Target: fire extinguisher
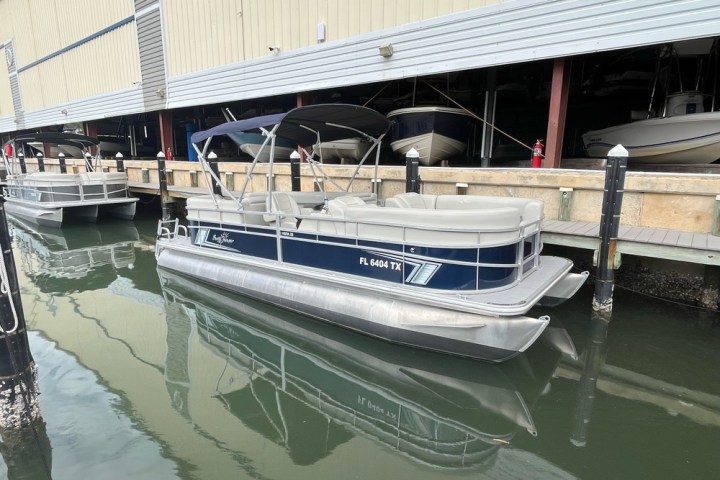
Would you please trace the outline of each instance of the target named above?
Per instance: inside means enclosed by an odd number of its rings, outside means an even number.
[[[540,168],[542,164],[543,152],[544,145],[541,139],[538,139],[533,147],[532,156],[532,168]]]
[[[173,160],[173,156],[170,148],[168,147],[166,151],[166,152],[165,156],[167,160]]]

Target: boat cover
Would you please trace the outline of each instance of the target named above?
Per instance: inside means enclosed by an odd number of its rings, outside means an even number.
[[[256,117],[244,120],[228,122],[204,131],[194,133],[190,138],[193,143],[201,142],[213,136],[234,133],[258,131],[279,124],[275,136],[289,140],[301,146],[309,146],[321,141],[325,142],[366,135],[375,139],[388,131],[390,124],[386,117],[374,110],[364,107],[346,104],[319,104],[299,107],[285,113]]]

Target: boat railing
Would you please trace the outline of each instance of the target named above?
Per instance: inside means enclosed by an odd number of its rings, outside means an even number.
[[[115,180],[94,179],[90,182],[85,183],[81,181],[63,180],[17,178],[8,182],[4,188],[4,194],[8,197],[35,202],[53,204],[95,202],[99,200],[107,200],[130,197],[126,182]]]
[[[404,438],[405,453],[418,460],[422,460],[423,453],[439,457],[452,458],[471,454],[475,449],[471,446],[477,442],[486,445],[494,440],[491,435],[476,428],[435,412],[411,398],[404,398],[380,385],[360,378],[354,374],[331,364],[322,358],[299,349],[272,335],[267,334],[247,325],[248,340],[258,338],[275,346],[278,359],[269,358],[256,350],[252,341],[240,341],[227,337],[214,325],[227,321],[211,310],[197,309],[199,323],[223,343],[232,347],[232,359],[243,369],[263,377],[272,385],[283,390],[286,394],[323,415],[355,431],[363,432],[384,443],[388,443],[400,437]],[[370,396],[378,396],[384,399],[385,405],[392,404],[392,411],[383,411],[367,408],[358,408],[343,400],[343,395],[323,388],[287,368],[284,358],[300,357],[305,360],[310,369],[316,373],[315,378],[336,378],[335,384],[349,384]],[[211,343],[216,349],[222,343]],[[295,388],[284,388],[290,384]]]
[[[157,234],[156,238],[170,240],[179,237],[188,237],[188,230],[186,226],[180,223],[179,219],[166,220],[160,220],[158,223]]]

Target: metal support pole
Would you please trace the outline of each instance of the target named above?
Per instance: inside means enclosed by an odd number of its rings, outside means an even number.
[[[406,153],[406,192],[412,192],[419,193],[420,189],[419,170],[419,153],[413,148]]]
[[[37,368],[30,351],[20,293],[4,207],[4,198],[0,202],[0,248],[2,255],[0,266],[2,270],[0,296],[0,431],[21,429],[35,424],[40,418],[40,412],[38,398]]]
[[[603,311],[608,312],[612,311],[612,295],[614,287],[614,274],[617,238],[619,229],[628,153],[626,149],[619,145],[610,150],[608,154],[602,210],[600,225],[600,247],[597,260],[597,275],[592,305],[594,311]]]
[[[24,153],[20,152],[17,157],[18,157],[18,161],[20,165],[20,169],[22,174],[26,174],[27,172]]]
[[[299,153],[297,151],[293,151],[290,155],[291,186],[292,191],[301,191],[301,185],[300,162],[301,158]]]
[[[60,172],[63,174],[67,173],[67,168],[66,161],[64,153],[60,152],[58,155],[59,164]]]

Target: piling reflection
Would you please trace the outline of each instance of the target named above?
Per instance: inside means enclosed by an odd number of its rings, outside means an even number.
[[[40,418],[37,422],[25,429],[14,431],[4,431],[0,433],[0,452],[7,468],[7,480],[33,480],[52,479],[52,450],[50,440],[48,436],[45,422]]]
[[[191,357],[189,337],[195,324],[204,346],[229,366],[216,380],[217,391],[214,397],[245,426],[283,448],[295,465],[309,465],[332,454],[334,449],[356,436],[373,439],[415,462],[442,468],[461,468],[491,465],[499,449],[508,444],[517,433],[524,430],[537,435],[532,413],[533,406],[544,390],[561,356],[561,352],[540,346],[506,364],[494,365],[395,346],[220,291],[169,272],[158,270],[166,303],[168,345],[165,378],[172,404],[185,418],[190,418],[189,410]],[[575,351],[571,344],[561,342],[563,348]]]
[[[611,313],[593,311],[591,318],[591,327],[588,347],[584,353],[582,373],[579,380],[577,405],[574,416],[573,427],[570,439],[572,444],[578,447],[586,447],[587,439],[587,430],[590,424],[593,405],[595,400],[598,377],[605,362],[607,333],[609,323],[611,319]]]

